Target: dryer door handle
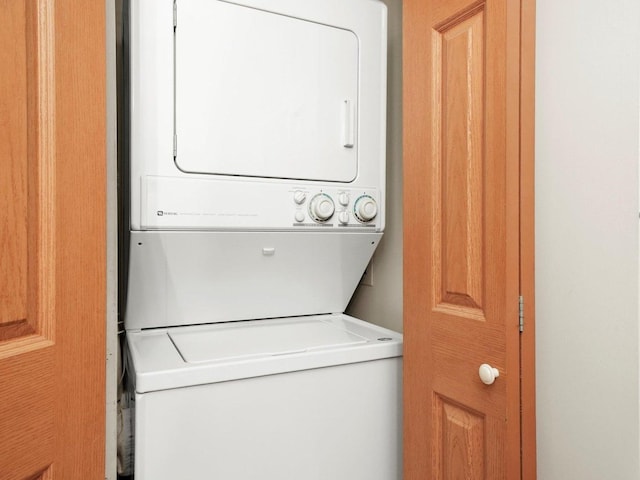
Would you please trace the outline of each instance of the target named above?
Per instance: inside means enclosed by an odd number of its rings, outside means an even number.
[[[354,102],[346,98],[343,102],[342,116],[343,128],[343,146],[346,148],[353,148],[354,144],[355,130],[355,107]]]

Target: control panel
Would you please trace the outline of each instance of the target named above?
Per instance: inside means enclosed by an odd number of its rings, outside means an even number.
[[[380,232],[384,229],[383,199],[378,189],[325,184],[320,185],[288,182],[237,181],[148,176],[143,179],[142,188],[140,230],[191,229],[214,230],[255,229],[274,230],[297,230],[354,229]],[[132,229],[136,230],[137,225],[132,222]]]
[[[294,215],[294,226],[310,226],[309,221],[321,225],[328,225],[342,227],[348,227],[377,226],[375,221],[378,214],[378,203],[375,195],[370,190],[342,189],[333,189],[316,192],[300,189],[293,191],[293,202],[296,207]]]

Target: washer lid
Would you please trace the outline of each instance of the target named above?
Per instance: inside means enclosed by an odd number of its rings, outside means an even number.
[[[238,360],[270,356],[284,355],[318,350],[352,346],[367,343],[367,339],[327,321],[313,319],[293,322],[285,318],[280,321],[256,321],[214,325],[169,331],[168,335],[185,362],[194,363]]]
[[[223,324],[186,326],[127,332],[129,370],[137,393],[142,393],[258,377],[277,374],[402,357],[402,335],[343,314],[328,314],[312,316],[265,319]]]

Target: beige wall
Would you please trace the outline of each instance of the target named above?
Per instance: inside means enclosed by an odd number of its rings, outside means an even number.
[[[638,337],[638,153],[640,69],[640,2],[636,0],[537,0],[536,119],[536,332],[538,476],[541,480],[637,480],[640,476],[639,462]]]
[[[347,310],[348,314],[397,331],[402,331],[402,145],[402,38],[401,34],[402,20],[402,0],[384,0],[388,7],[388,52],[387,129],[387,210],[385,234],[373,258],[373,286],[361,285],[356,291]]]

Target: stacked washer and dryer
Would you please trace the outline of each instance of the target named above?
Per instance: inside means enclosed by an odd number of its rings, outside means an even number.
[[[135,401],[135,480],[284,480],[393,480],[401,477],[401,397],[402,335],[343,314],[383,233],[385,216],[386,7],[379,0],[130,0],[128,9],[129,101],[129,265],[125,321],[130,389]]]

